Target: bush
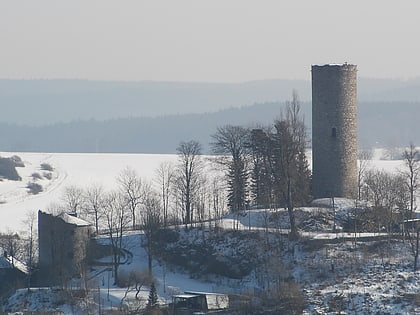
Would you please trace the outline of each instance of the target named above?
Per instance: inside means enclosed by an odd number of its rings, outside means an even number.
[[[54,169],[50,164],[46,163],[41,163],[41,170],[48,171],[53,171]]]
[[[5,178],[10,180],[19,181],[21,180],[21,178],[18,174],[16,170],[15,162],[10,158],[0,158],[0,177]]]
[[[10,158],[14,163],[16,168],[17,167],[25,167],[25,166],[22,160],[19,156],[15,155],[14,155]]]
[[[52,173],[45,172],[44,174],[43,172],[43,177],[49,180],[53,179],[52,178]]]
[[[42,178],[42,175],[36,172],[34,174],[33,172],[31,176],[34,181],[39,180],[43,179]]]
[[[30,182],[29,182],[26,187],[29,191],[29,193],[35,195],[43,191],[43,189],[41,185],[36,183]]]
[[[142,270],[134,270],[128,271],[124,270],[120,270],[119,275],[117,281],[117,285],[120,287],[143,287],[144,285],[148,286],[149,285],[153,282],[153,277],[149,275],[148,271]]]

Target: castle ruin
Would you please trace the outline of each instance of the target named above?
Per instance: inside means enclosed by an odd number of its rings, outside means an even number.
[[[349,64],[329,64],[325,65],[312,65],[312,175],[312,193],[315,198],[336,197],[343,197],[350,198],[354,197],[357,190],[357,66]]]
[[[43,284],[64,283],[72,277],[80,275],[87,263],[88,249],[89,243],[92,233],[92,228],[89,223],[81,219],[65,213],[59,215],[55,215],[39,211],[38,212],[39,264]]]

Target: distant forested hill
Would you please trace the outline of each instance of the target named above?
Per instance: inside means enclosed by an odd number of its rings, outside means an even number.
[[[0,80],[0,122],[25,125],[40,126],[64,122],[71,122],[77,120],[89,120],[93,119],[99,121],[130,117],[155,117],[166,115],[200,114],[262,103],[283,102],[291,98],[293,88],[297,90],[301,100],[310,102],[311,98],[310,72],[308,70],[308,80],[266,80],[238,83],[199,83],[177,82],[118,82],[75,80]],[[358,83],[358,97],[360,102],[420,102],[420,79],[404,80],[371,79],[359,78]]]
[[[287,80],[271,80],[240,83],[235,84],[215,83],[139,82],[111,82],[76,80],[0,80],[0,122],[16,123],[26,125],[41,125],[78,120],[104,120],[131,117],[155,117],[165,115],[187,114],[212,112],[228,108],[267,102],[278,102],[291,98],[293,89],[298,90],[302,100],[310,100],[310,85],[309,81]]]
[[[170,115],[154,117],[136,117],[112,119],[103,121],[97,120],[82,120],[38,126],[29,126],[6,123],[0,123],[0,151],[64,152],[121,152],[144,153],[174,153],[180,141],[194,139],[200,141],[207,152],[210,139],[210,135],[215,133],[217,127],[228,124],[248,126],[252,127],[272,124],[273,120],[279,115],[284,102],[267,102],[248,106],[236,107],[205,113]],[[412,141],[416,144],[420,144],[420,130],[418,126],[418,117],[420,117],[420,102],[359,102],[358,118],[359,138],[359,145],[363,147],[380,146],[386,147],[403,146]],[[302,108],[309,133],[311,126],[311,107],[309,102],[304,102]]]

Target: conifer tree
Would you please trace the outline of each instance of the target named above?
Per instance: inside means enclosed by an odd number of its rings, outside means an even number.
[[[150,308],[155,308],[158,304],[158,297],[156,289],[154,282],[152,282],[150,288],[148,299],[147,308],[152,309]]]
[[[246,208],[247,198],[248,172],[247,167],[248,146],[246,145],[249,137],[249,129],[239,126],[226,125],[226,126],[218,128],[216,133],[212,136],[213,142],[211,142],[211,146],[213,154],[217,155],[216,161],[226,173],[228,188],[228,205],[231,211],[235,213]]]

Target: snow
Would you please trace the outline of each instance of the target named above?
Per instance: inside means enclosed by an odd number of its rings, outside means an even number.
[[[0,183],[0,232],[19,231],[25,227],[23,223],[29,211],[47,211],[50,205],[60,200],[66,187],[73,186],[85,188],[95,184],[100,184],[109,190],[116,188],[116,178],[126,168],[134,169],[142,178],[152,181],[155,176],[155,171],[163,161],[176,162],[177,155],[137,154],[77,154],[55,153],[17,153],[1,152],[0,156],[7,157],[18,155],[26,166],[17,170],[23,181],[11,181],[5,180]],[[27,183],[32,181],[32,175],[35,171],[43,175],[44,171],[39,167],[43,163],[50,164],[53,168],[51,180],[45,179],[35,181],[43,186],[43,192],[36,195],[29,194],[26,188]]]
[[[28,269],[26,265],[25,264],[9,255],[3,255],[1,256],[0,257],[0,269],[13,269],[15,268],[26,274],[28,274]]]
[[[371,310],[380,313],[385,310],[390,314],[403,314],[410,308],[405,308],[393,300],[394,296],[401,296],[404,291],[407,295],[420,293],[420,275],[408,270],[409,251],[408,244],[403,245],[404,252],[394,258],[377,256],[364,261],[363,252],[350,251],[345,243],[328,247],[328,259],[323,251],[305,253],[296,248],[294,260],[299,263],[294,270],[294,277],[305,283],[305,295],[311,305],[305,310],[305,314],[325,314],[327,309],[326,300],[343,297],[349,306],[347,314],[359,314],[369,306]],[[143,178],[152,181],[161,162],[176,162],[177,155],[118,154],[66,154],[44,153],[12,153],[2,152],[0,156],[7,157],[18,154],[23,160],[25,167],[17,169],[23,180],[19,182],[3,180],[0,184],[0,232],[21,230],[28,211],[47,210],[50,204],[59,200],[65,188],[69,186],[87,187],[99,183],[107,189],[116,189],[116,177],[127,167],[134,169]],[[168,303],[174,295],[186,292],[216,292],[223,293],[253,288],[257,285],[251,281],[212,277],[209,281],[193,278],[184,271],[153,260],[153,269],[160,303]],[[105,309],[120,305],[127,289],[115,287],[112,272],[103,266],[98,266],[89,273],[93,278],[90,282],[91,292]],[[283,233],[289,232],[286,226],[272,227],[267,225],[267,216],[272,214],[266,209],[253,209],[238,215],[230,215],[220,222],[218,226],[228,229],[272,231]],[[51,288],[33,288],[29,294],[26,289],[20,290],[9,300],[9,305],[15,305],[19,310],[53,309],[58,307],[56,303],[61,293]],[[137,232],[125,235],[124,240],[132,256],[127,258],[126,263],[119,268],[121,272],[147,270],[147,254],[141,245],[144,234]],[[51,180],[44,178],[38,181],[44,188],[43,192],[36,195],[27,194],[26,183],[32,180],[31,175],[35,172],[44,173],[39,166],[43,163],[49,163],[54,169],[51,173]],[[332,233],[304,232],[303,236],[315,239],[353,238],[381,236],[377,233]],[[381,169],[390,172],[396,172],[404,166],[402,161],[381,160],[381,154],[377,154],[368,163],[369,168]],[[353,263],[364,271],[352,276],[341,274],[338,263],[334,275],[327,270],[333,261]],[[345,209],[354,207],[354,201],[340,198],[336,198],[334,202],[337,209]],[[307,271],[312,268],[322,276],[328,275],[328,281],[314,281]],[[331,199],[319,199],[313,203],[312,207],[332,207]],[[59,308],[67,314],[79,314],[75,310],[76,306],[60,305]],[[143,305],[147,300],[149,288],[143,287],[140,294]],[[134,301],[134,292],[128,292],[128,300]],[[314,208],[302,208],[302,213],[312,211]],[[102,262],[109,262],[111,258],[107,257]],[[66,220],[79,220],[69,216]],[[106,243],[108,238],[104,237],[100,240]],[[78,221],[72,221],[76,224],[83,224]],[[80,308],[89,307],[81,304]],[[386,306],[383,301],[389,302]]]
[[[110,190],[117,187],[116,177],[125,169],[130,168],[134,170],[143,178],[152,182],[156,175],[156,170],[162,162],[170,162],[175,163],[178,155],[170,154],[94,154],[72,153],[22,153],[0,152],[1,157],[19,156],[26,166],[22,168],[17,168],[18,173],[22,177],[22,181],[11,181],[5,180],[0,183],[0,232],[13,231],[19,231],[25,228],[23,222],[29,212],[38,210],[47,211],[50,205],[60,200],[66,187],[73,186],[84,188],[100,183],[106,189]],[[51,181],[45,178],[35,181],[43,186],[43,192],[36,195],[29,194],[26,188],[27,183],[33,181],[31,175],[36,172],[41,174],[46,173],[39,167],[43,163],[50,164],[54,169],[51,173]],[[379,150],[380,154],[374,154],[375,160],[368,161],[368,167],[394,172],[403,167],[403,161],[380,160],[384,152]],[[233,226],[234,222],[226,222],[225,224]],[[248,225],[244,221],[243,226]],[[329,203],[330,199],[324,201]]]
[[[78,226],[88,226],[92,224],[84,220],[68,214],[67,213],[63,213],[58,216],[61,218],[67,223]]]
[[[351,65],[353,64],[343,63],[328,63],[326,64],[312,64],[312,66],[322,67],[325,66],[338,66]]]

